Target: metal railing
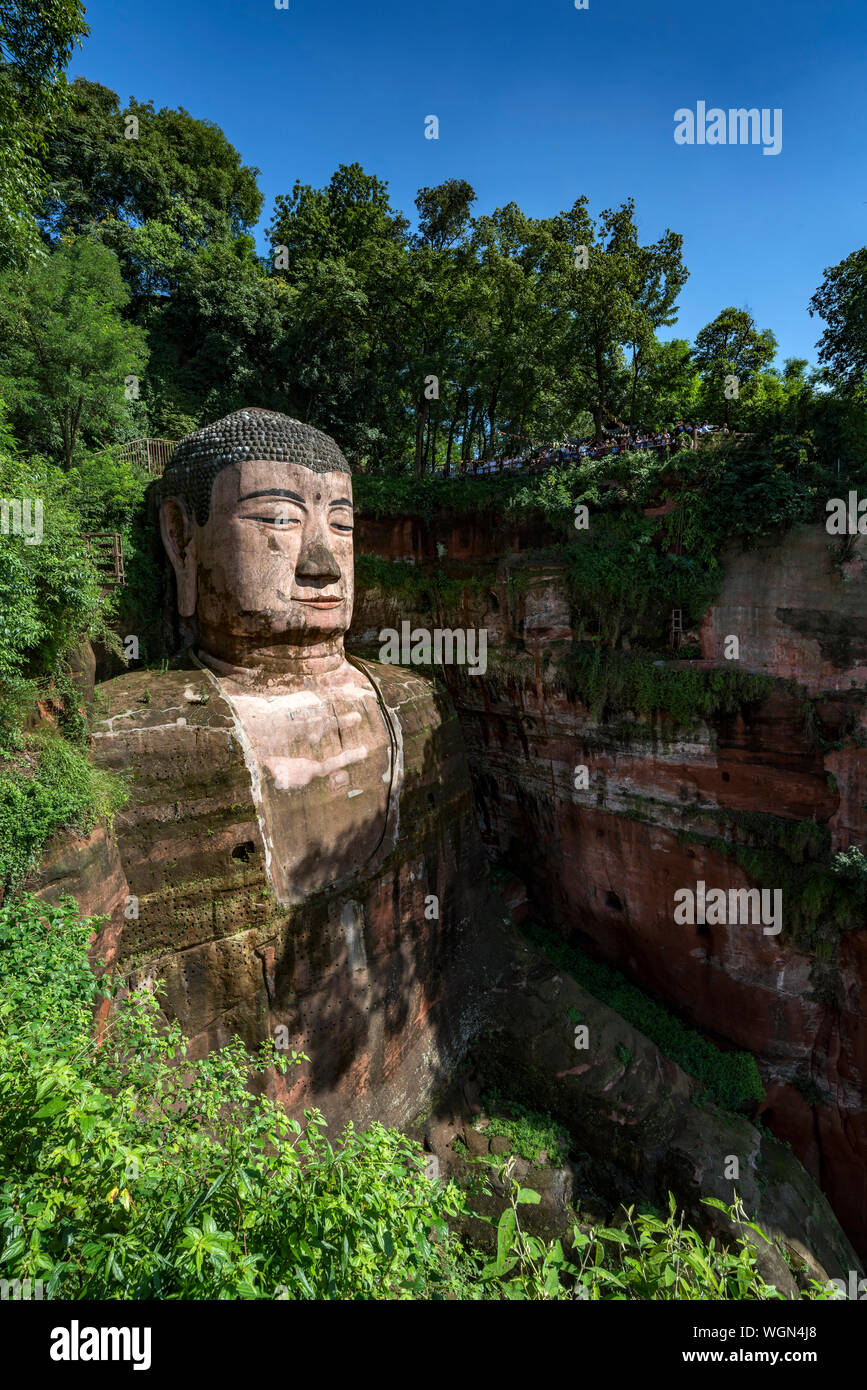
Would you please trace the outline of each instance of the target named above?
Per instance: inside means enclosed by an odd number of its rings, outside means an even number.
[[[138,465],[151,475],[161,475],[176,445],[176,441],[151,438],[141,438],[122,446],[117,452],[117,456],[120,460]]]
[[[567,462],[579,457],[577,444],[552,442],[515,457],[457,461],[452,467],[452,476],[461,476],[515,471],[542,472],[555,465],[562,449]],[[718,426],[711,433],[687,435],[689,448],[693,450],[728,441],[740,442],[749,438],[750,434],[732,431],[725,432]],[[671,458],[681,451],[683,434],[671,437],[668,441],[648,442],[637,447],[652,452],[663,452]],[[612,435],[607,447],[591,444],[589,457],[607,457],[616,443],[621,449],[628,442],[628,436]],[[554,458],[544,458],[546,452],[554,453]]]

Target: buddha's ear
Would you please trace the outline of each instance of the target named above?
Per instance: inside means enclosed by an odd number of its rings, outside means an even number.
[[[189,507],[184,499],[175,497],[164,500],[160,508],[160,529],[163,543],[176,575],[179,614],[183,617],[192,617],[196,611],[197,593],[197,564],[195,530]]]

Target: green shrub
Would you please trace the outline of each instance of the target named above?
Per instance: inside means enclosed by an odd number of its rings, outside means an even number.
[[[845,851],[839,851],[833,858],[831,862],[831,872],[836,875],[854,884],[867,888],[867,859],[858,847],[853,846]]]
[[[568,1132],[553,1120],[550,1114],[534,1111],[511,1099],[503,1097],[499,1092],[493,1091],[482,1097],[485,1110],[491,1112],[485,1132],[490,1136],[505,1136],[511,1144],[510,1152],[534,1163],[538,1161],[540,1152],[547,1151],[549,1163],[556,1167],[567,1158],[570,1145]]]
[[[142,989],[117,1006],[99,1047],[89,1045],[91,1007],[104,988],[89,971],[83,951],[89,930],[69,903],[49,910],[31,901],[0,911],[0,966],[6,990],[0,1008],[0,1242],[5,1276],[43,1278],[50,1298],[403,1298],[436,1290],[450,1243],[446,1218],[458,1209],[457,1189],[425,1179],[416,1144],[377,1125],[364,1135],[348,1126],[332,1146],[318,1111],[308,1111],[304,1127],[247,1086],[251,1077],[274,1067],[280,1072],[301,1059],[266,1048],[251,1058],[238,1037],[206,1059],[192,1060],[177,1026],[160,1027],[155,993]]]
[[[509,1164],[501,1172],[511,1201],[499,1220],[496,1258],[482,1271],[482,1277],[500,1290],[500,1297],[518,1300],[548,1299],[688,1301],[721,1300],[781,1300],[786,1295],[765,1283],[757,1271],[755,1248],[743,1236],[727,1245],[712,1237],[707,1241],[685,1222],[671,1196],[666,1217],[625,1209],[623,1227],[573,1228],[570,1251],[564,1251],[563,1242],[546,1243],[522,1229],[520,1207],[538,1203],[540,1197],[531,1189],[522,1188],[512,1178]],[[727,1205],[715,1199],[705,1199],[705,1205],[721,1210],[732,1221],[766,1239],[761,1229],[748,1221],[741,1200]],[[800,1294],[801,1299],[827,1301],[840,1295],[813,1280],[809,1290]]]
[[[70,505],[87,523],[89,529],[120,531],[139,515],[148,486],[154,480],[139,467],[117,457],[117,448],[106,448],[96,453],[81,455],[64,475],[64,491]]]
[[[639,716],[665,712],[679,724],[688,726],[694,718],[710,719],[735,712],[744,706],[766,699],[775,685],[772,678],[740,670],[736,667],[696,668],[673,665],[654,659],[650,653],[609,651],[585,644],[571,649],[558,661],[558,670],[567,693],[588,707],[596,720],[609,720],[629,711]]]
[[[111,598],[119,631],[138,635],[141,660],[151,662],[163,654],[160,614],[163,606],[164,557],[159,531],[147,506],[148,487],[155,481],[139,467],[118,459],[115,449],[107,448],[97,454],[82,456],[65,477],[66,496],[83,519],[86,529],[118,532],[121,538],[126,584]]]
[[[114,600],[102,594],[101,581],[80,537],[92,524],[77,508],[75,492],[59,469],[38,458],[25,458],[17,454],[0,405],[0,498],[39,501],[42,508],[42,537],[32,545],[24,535],[0,534],[0,750],[20,747],[21,733],[27,709],[34,699],[50,692],[55,699],[65,679],[70,653],[86,639],[100,640],[116,651],[120,647],[109,627]]]
[[[594,518],[589,531],[564,549],[568,591],[576,622],[576,636],[599,635],[606,646],[616,646],[624,635],[633,639],[640,635],[643,645],[665,644],[669,635],[671,609],[680,608],[687,626],[700,619],[714,595],[721,572],[715,559],[700,559],[660,549],[654,539],[659,521],[626,511]]]
[[[0,909],[0,1260],[6,1279],[41,1279],[49,1299],[494,1299],[777,1298],[756,1272],[754,1249],[739,1237],[729,1250],[702,1239],[677,1216],[673,1198],[667,1219],[627,1211],[624,1229],[574,1229],[572,1250],[525,1234],[517,1208],[540,1201],[537,1192],[519,1189],[503,1169],[510,1201],[499,1223],[493,1264],[453,1235],[449,1223],[470,1213],[456,1185],[426,1179],[419,1145],[378,1125],[361,1135],[349,1125],[331,1145],[318,1110],[307,1111],[303,1125],[249,1086],[250,1080],[306,1060],[267,1046],[251,1057],[237,1038],[205,1059],[192,1058],[178,1027],[160,1020],[156,992],[144,988],[114,999],[112,1014],[97,1046],[92,1035],[93,1005],[115,991],[87,965],[86,946],[97,920],[81,918],[70,899],[52,908],[28,898]]]
[[[409,608],[419,611],[439,613],[459,607],[466,593],[476,592],[487,587],[479,576],[451,577],[440,567],[418,567],[410,562],[390,561],[376,555],[361,553],[355,556],[355,580],[358,589],[379,588]]]
[[[56,734],[45,733],[26,737],[22,750],[0,759],[0,881],[8,892],[37,864],[42,850],[54,831],[68,827],[86,834],[101,817],[110,822],[113,813],[126,797],[123,784],[115,777],[95,767],[85,751]]]
[[[103,624],[106,605],[101,596],[99,581],[80,537],[85,528],[80,516],[64,500],[60,472],[42,461],[17,459],[5,451],[0,437],[0,497],[42,501],[43,531],[41,542],[29,545],[24,536],[0,534],[0,678],[52,672],[70,649]]]

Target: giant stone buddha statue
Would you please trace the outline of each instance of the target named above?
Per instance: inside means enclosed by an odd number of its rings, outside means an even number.
[[[195,1055],[240,1034],[250,1045],[281,1035],[311,1061],[269,1081],[273,1096],[295,1113],[314,1103],[334,1122],[401,1122],[415,1110],[459,1054],[475,1024],[491,961],[490,939],[497,913],[488,883],[460,726],[444,689],[403,666],[360,661],[343,650],[353,608],[353,510],[350,468],[335,442],[314,428],[269,411],[247,408],[182,439],[158,486],[156,502],[186,649],[171,662],[127,671],[99,686],[102,713],[94,728],[94,758],[129,777],[130,799],[115,819],[119,855],[130,893],[119,953],[119,968],[132,983],[162,979],[164,1012],[180,1022]]]
[[[195,621],[197,659],[214,676],[233,711],[259,802],[268,873],[279,902],[289,903],[365,864],[386,839],[397,744],[391,715],[362,666],[348,661],[343,644],[353,609],[353,506],[350,467],[334,441],[316,429],[271,411],[241,410],[181,441],[163,478],[160,518],[163,541],[176,575],[179,614]]]

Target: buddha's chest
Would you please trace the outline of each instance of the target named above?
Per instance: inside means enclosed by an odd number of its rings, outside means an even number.
[[[359,680],[330,691],[305,691],[276,695],[233,695],[230,700],[242,740],[268,855],[269,876],[278,899],[291,903],[362,868],[384,838],[394,772],[392,736],[373,687]]]

